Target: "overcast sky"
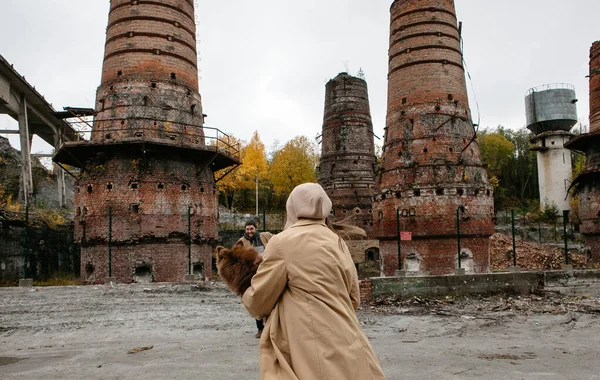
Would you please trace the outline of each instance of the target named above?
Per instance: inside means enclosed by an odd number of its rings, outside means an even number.
[[[355,75],[362,67],[368,83],[371,109],[376,135],[381,136],[385,125],[387,90],[387,60],[390,0],[312,0],[296,1],[274,0],[196,0],[200,87],[207,124],[246,140],[257,130],[268,149],[277,141],[281,144],[298,135],[313,137],[320,133],[323,116],[325,83],[343,70]],[[494,127],[500,124],[515,130],[525,125],[524,95],[527,89],[543,84],[562,82],[576,85],[579,119],[588,124],[588,93],[589,49],[593,41],[600,39],[600,0],[574,0],[570,2],[554,0],[456,0],[457,16],[463,23],[464,56],[471,79],[468,83],[472,112],[477,123],[477,110],[473,95],[478,99],[481,127]],[[100,83],[109,0],[1,0],[0,23],[0,53],[59,110],[64,106],[93,107],[96,89]],[[16,128],[16,123],[0,115],[0,129]],[[44,150],[42,144],[36,143],[34,151]]]

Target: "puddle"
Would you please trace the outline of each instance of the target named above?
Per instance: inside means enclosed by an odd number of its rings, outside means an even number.
[[[24,358],[8,357],[0,357],[0,366],[3,366],[13,364],[18,362],[22,360],[24,360]]]

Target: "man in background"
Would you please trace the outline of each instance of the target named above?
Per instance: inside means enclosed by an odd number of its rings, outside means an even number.
[[[273,234],[268,232],[259,233],[256,222],[252,219],[248,219],[245,224],[245,231],[244,235],[240,238],[236,244],[242,244],[246,248],[254,248],[261,256]],[[258,331],[255,336],[256,338],[260,338],[262,334],[264,328],[264,324],[263,320],[256,320],[256,324]]]

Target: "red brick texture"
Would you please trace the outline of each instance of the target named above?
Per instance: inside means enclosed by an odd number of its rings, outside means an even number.
[[[370,280],[362,280],[359,282],[360,298],[361,302],[366,302],[372,299],[372,281]]]
[[[595,41],[590,49],[590,122],[590,131],[591,133],[600,131],[600,41]]]
[[[590,51],[590,72],[589,76],[590,94],[590,118],[589,122],[590,132],[579,137],[579,145],[586,155],[586,163],[584,171],[578,178],[579,188],[579,218],[581,222],[581,233],[585,236],[586,244],[592,252],[592,262],[600,264],[600,151],[598,147],[600,143],[600,40],[592,44]]]
[[[196,32],[193,3],[186,0],[138,1],[124,0],[112,0],[110,9],[102,77],[102,83],[121,81],[125,78],[134,77],[149,82],[153,80],[171,80],[171,73],[175,73],[180,84],[198,90],[196,42]]]
[[[457,240],[453,237],[441,238],[423,239],[408,241],[401,241],[401,251],[402,269],[408,269],[407,257],[417,254],[419,258],[419,273],[408,272],[407,274],[432,275],[441,275],[454,273],[458,267],[458,247]],[[461,238],[461,267],[465,268],[467,273],[487,273],[489,266],[489,239],[476,237],[472,238]],[[383,275],[392,277],[398,269],[397,240],[386,240],[380,242],[380,253],[383,259]],[[465,252],[472,254],[472,265],[466,267]]]
[[[434,274],[453,273],[456,267],[453,260],[456,249],[452,250],[449,241],[456,240],[456,210],[460,209],[461,229],[465,248],[472,252],[475,272],[485,272],[489,270],[488,240],[493,232],[493,196],[486,169],[482,163],[469,109],[454,2],[450,0],[396,0],[391,7],[391,24],[388,87],[388,108],[383,150],[382,167],[373,209],[373,234],[389,242],[381,244],[385,263],[395,260],[383,248],[387,243],[396,246],[396,208],[402,212],[402,231],[410,231],[419,243],[413,243],[413,253],[423,258],[422,272]],[[392,273],[391,267],[386,267],[386,276]]]
[[[113,246],[111,250],[112,262],[112,275],[118,283],[130,283],[134,281],[136,268],[149,267],[153,282],[182,282],[188,273],[188,244],[169,242],[165,244],[146,244]],[[92,265],[93,269],[92,283],[103,283],[104,278],[108,277],[108,245],[95,245],[91,247],[83,247],[81,252],[82,276],[86,281],[90,278],[86,272]],[[192,245],[191,260],[192,268],[202,267],[206,273],[195,273],[200,278],[211,275],[205,271],[211,268],[212,247],[207,245]]]
[[[75,204],[75,239],[81,246],[82,279],[88,279],[90,268],[94,268],[94,282],[101,282],[108,273],[108,255],[109,239],[112,248],[112,275],[120,282],[133,282],[136,268],[150,268],[153,281],[182,281],[188,272],[188,241],[191,240],[192,265],[204,269],[203,275],[210,276],[212,250],[218,238],[218,196],[213,172],[207,157],[197,154],[205,145],[201,97],[198,91],[198,79],[194,9],[193,0],[112,0],[107,31],[102,79],[97,94],[92,140],[96,148],[82,164],[82,173],[76,185]],[[109,237],[109,210],[112,210],[112,232]],[[152,141],[152,146],[146,145],[144,141]]]
[[[341,73],[326,84],[325,108],[322,135],[322,151],[319,170],[319,181],[333,202],[334,214],[338,220],[346,219],[369,232],[372,227],[372,198],[375,186],[375,179],[376,157],[374,151],[374,137],[368,95],[367,84],[363,79],[351,76],[346,73]]]

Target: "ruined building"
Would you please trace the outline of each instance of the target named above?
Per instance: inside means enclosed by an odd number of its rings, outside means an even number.
[[[537,160],[540,200],[541,207],[554,206],[560,211],[571,210],[570,199],[568,192],[571,183],[572,169],[571,153],[564,145],[573,136],[569,131],[577,122],[577,114],[575,89],[572,85],[564,84],[550,84],[530,89],[527,93],[525,100],[527,127],[535,136],[531,141],[533,145],[532,150],[537,152]]]
[[[319,182],[332,200],[334,217],[339,221],[344,221],[362,228],[370,235],[372,230],[372,198],[375,188],[375,173],[377,162],[374,150],[374,137],[368,95],[367,84],[364,79],[341,73],[326,84],[324,116],[321,140],[322,148],[319,169]],[[362,267],[368,266],[379,271],[379,241],[370,239],[356,239],[347,241],[354,263]]]
[[[577,186],[579,197],[579,217],[581,224],[581,233],[585,236],[586,245],[591,249],[591,261],[596,263],[600,262],[600,40],[592,44],[590,51],[590,95],[589,133],[578,136],[570,140],[567,144],[567,148],[586,153],[586,164],[584,169],[575,180],[573,186]]]
[[[376,157],[374,151],[374,137],[368,97],[367,85],[364,79],[351,76],[346,73],[341,73],[326,84],[325,107],[322,134],[322,148],[319,171],[319,182],[332,200],[334,216],[339,220],[346,219],[367,231],[371,231],[372,223],[372,198],[375,182]]]
[[[380,179],[373,205],[373,232],[379,239],[385,275],[392,275],[399,268],[412,273],[429,274],[441,274],[454,273],[459,266],[467,272],[485,272],[489,270],[489,238],[493,232],[493,196],[486,169],[482,164],[468,103],[459,31],[453,0],[395,0],[391,7],[391,17],[388,86],[388,105]],[[405,234],[405,240],[398,241],[397,218],[402,232],[412,232],[412,238]],[[398,249],[401,253],[400,266],[398,260]],[[458,223],[460,227],[460,241],[457,227]]]
[[[127,0],[111,0],[101,83],[97,91],[94,120],[90,141],[65,143],[54,157],[55,161],[81,168],[75,192],[75,240],[81,244],[81,259],[82,277],[90,282],[103,282],[105,277],[114,277],[118,282],[145,281],[182,281],[187,274],[210,275],[211,254],[218,235],[217,189],[213,171],[238,164],[235,147],[226,146],[219,131],[205,127],[198,81],[194,4],[192,0],[133,1]]]

